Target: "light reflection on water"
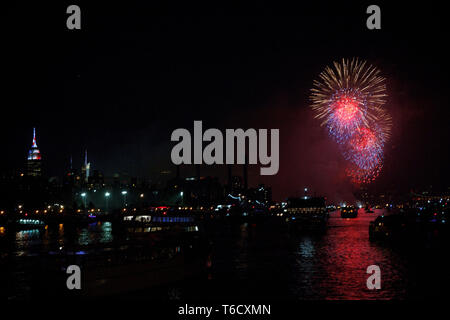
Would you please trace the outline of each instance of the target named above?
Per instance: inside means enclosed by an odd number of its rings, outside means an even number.
[[[79,231],[78,244],[83,245],[89,245],[97,243],[109,243],[113,241],[112,226],[111,222],[106,222],[100,223],[93,223],[88,225],[87,227],[83,228]]]
[[[55,226],[47,226],[42,229],[37,229],[23,230],[15,232],[15,236],[13,246],[15,253],[20,255],[33,254],[37,252],[43,252],[51,250],[57,247],[63,247],[67,245],[76,244],[83,246],[110,243],[114,240],[111,222],[100,222],[87,225],[89,226],[73,229],[67,228],[63,223]]]
[[[304,236],[299,239],[298,251],[294,252],[297,261],[293,266],[294,281],[300,284],[292,287],[293,292],[304,298],[316,299],[320,296],[326,299],[388,299],[405,297],[404,289],[408,287],[407,261],[394,251],[376,244],[369,241],[368,230],[368,224],[375,216],[362,213],[355,219],[342,219],[336,213],[330,217],[328,232],[322,237],[313,241],[311,237]],[[382,271],[383,290],[368,290],[366,285],[367,275],[366,270],[369,265],[378,265]],[[306,290],[305,285],[319,289],[316,291]]]
[[[368,224],[382,212],[368,214],[361,212],[356,219],[343,219],[336,213],[331,214],[327,231],[323,235],[305,234],[293,236],[283,231],[273,231],[273,225],[244,224],[233,226],[221,226],[210,236],[213,243],[212,267],[208,277],[197,279],[192,283],[188,280],[174,285],[182,291],[185,297],[219,299],[223,297],[243,298],[316,300],[327,299],[398,299],[433,297],[444,291],[445,283],[440,286],[441,274],[446,274],[449,266],[442,261],[445,255],[423,254],[412,250],[413,254],[407,254],[400,249],[369,242]],[[72,244],[82,246],[110,243],[115,240],[112,223],[107,222],[91,224],[81,228],[72,229],[62,225],[40,229],[19,231],[14,234],[15,255],[32,255],[39,251],[48,251],[55,250],[55,246]],[[382,273],[382,290],[368,290],[366,286],[367,275],[366,270],[369,265],[378,265]],[[76,250],[76,255],[84,255],[84,250]]]
[[[383,245],[369,241],[368,227],[370,222],[383,212],[380,210],[368,215],[363,209],[356,219],[341,219],[339,212],[331,213],[329,221],[329,227],[324,235],[305,234],[292,237],[284,237],[285,233],[280,234],[260,231],[258,227],[246,226],[234,234],[220,235],[215,239],[217,248],[213,257],[212,281],[206,287],[198,290],[210,290],[212,295],[241,298],[251,297],[256,298],[315,300],[382,299],[418,299],[440,296],[446,292],[445,285],[441,285],[447,264],[443,263],[445,255],[408,248],[401,248]],[[366,268],[371,265],[378,265],[381,270],[382,290],[368,290],[366,283],[368,276]],[[202,297],[200,292],[184,287],[190,295]],[[442,270],[441,274],[434,272],[437,268]]]

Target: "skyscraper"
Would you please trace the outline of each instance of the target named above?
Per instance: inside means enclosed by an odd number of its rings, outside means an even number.
[[[81,170],[82,174],[82,177],[85,183],[88,183],[89,178],[90,174],[90,163],[88,161],[87,154],[87,150],[85,150],[85,156],[84,165],[83,165]]]
[[[38,177],[42,175],[41,155],[37,145],[35,128],[33,128],[33,138],[32,145],[29,151],[27,159],[27,175],[29,176]]]

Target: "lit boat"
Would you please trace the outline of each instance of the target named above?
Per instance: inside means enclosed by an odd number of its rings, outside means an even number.
[[[344,206],[346,207],[341,207],[340,211],[342,219],[343,218],[356,218],[358,214],[358,210],[353,206]]]
[[[322,230],[327,227],[328,215],[328,211],[326,207],[325,198],[323,197],[303,197],[299,198],[289,198],[286,207],[283,211],[284,219],[297,229],[304,230]]]
[[[149,212],[129,214],[122,217],[122,223],[128,232],[133,233],[139,233],[170,232],[168,233],[175,232],[179,233],[188,232],[196,232],[200,231],[200,226],[199,221],[192,216],[176,212],[163,211],[161,212]]]

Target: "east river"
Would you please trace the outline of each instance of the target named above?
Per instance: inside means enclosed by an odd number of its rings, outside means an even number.
[[[433,248],[409,246],[393,246],[369,241],[368,225],[381,211],[369,214],[361,210],[356,219],[342,219],[338,212],[331,213],[326,232],[322,234],[291,234],[269,223],[258,223],[224,224],[209,230],[207,240],[210,246],[208,268],[206,272],[143,289],[120,293],[120,297],[137,298],[159,298],[173,300],[183,299],[221,301],[225,299],[268,300],[292,300],[407,299],[427,299],[444,298],[449,284],[447,253]],[[29,230],[16,232],[11,238],[2,233],[2,259],[6,259],[6,247],[14,258],[36,257],[43,251],[57,250],[65,246],[67,241],[77,241],[80,245],[103,246],[114,243],[115,237],[112,224],[108,222],[99,222],[77,230],[68,235],[63,225],[53,230]],[[14,279],[6,294],[11,299],[28,299],[33,288],[26,270],[12,268],[6,264],[7,272],[2,275]],[[378,265],[381,271],[381,290],[369,290],[365,283],[369,276],[366,271],[369,265]]]

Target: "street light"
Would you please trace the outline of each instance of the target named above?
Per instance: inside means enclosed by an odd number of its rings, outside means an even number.
[[[127,191],[123,190],[125,191],[122,191],[121,193],[124,197],[124,207],[128,206],[127,205],[126,200]]]
[[[82,197],[84,201],[84,206],[86,211],[87,206],[86,203],[86,195],[87,195],[84,191],[82,194],[81,192],[81,197]]]
[[[110,196],[110,193],[108,192],[105,193],[106,207],[106,213],[108,210],[108,200]]]
[[[180,192],[181,204],[183,204],[184,200],[183,202],[184,196],[183,198],[184,193],[183,191]]]

